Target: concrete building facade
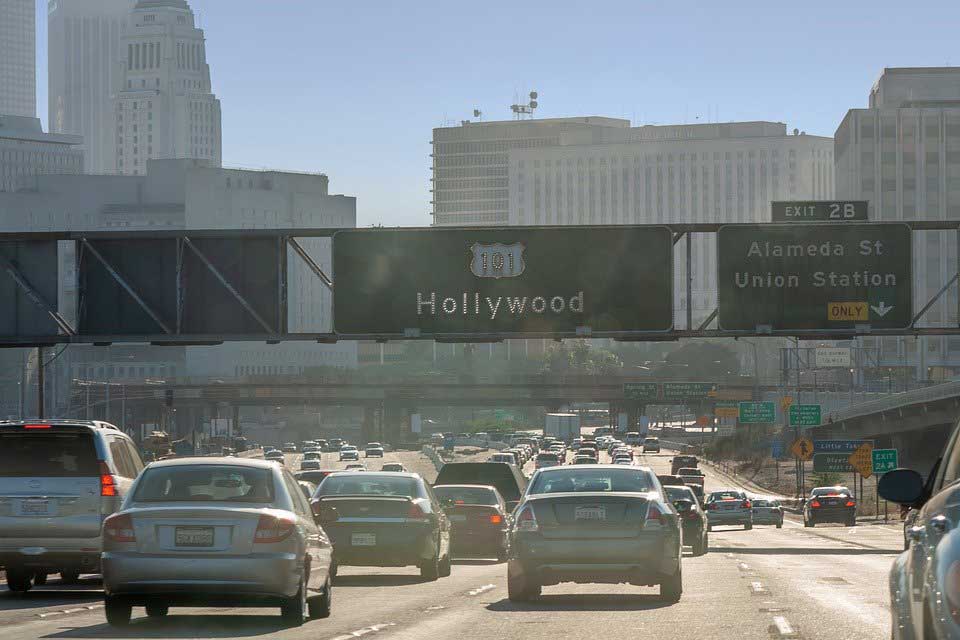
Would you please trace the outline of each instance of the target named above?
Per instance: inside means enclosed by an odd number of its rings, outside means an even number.
[[[10,115],[31,118],[36,117],[36,33],[35,6],[33,0],[0,0],[0,115]]]
[[[0,114],[0,193],[13,191],[29,182],[32,176],[47,174],[83,174],[84,166],[83,152],[80,148],[81,138],[77,136],[43,133],[39,118],[16,116]]]
[[[122,75],[118,62],[120,58],[120,36],[137,0],[48,0],[48,99],[49,131],[82,136],[86,170],[90,173],[113,173],[116,169],[116,134],[113,95],[120,88]]]
[[[870,91],[867,108],[856,108],[848,111],[835,133],[837,197],[870,201],[870,219],[886,222],[906,220],[960,220],[960,67],[933,67],[929,68],[886,68]],[[863,338],[863,344],[878,368],[909,368],[916,379],[946,379],[960,372],[960,337],[924,337],[920,338]],[[917,312],[957,272],[957,241],[955,232],[930,232],[914,233],[914,305]],[[931,326],[956,326],[958,320],[956,288],[951,288],[925,315],[921,322]]]
[[[212,93],[210,71],[207,63],[204,32],[195,26],[195,17],[186,0],[140,0],[135,6],[120,38],[120,60],[121,84],[114,97],[116,174],[137,175],[144,173],[147,160],[187,158],[204,160],[218,167],[222,161],[221,109],[219,99]]]

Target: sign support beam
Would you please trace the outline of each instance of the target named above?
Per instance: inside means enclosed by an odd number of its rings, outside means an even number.
[[[29,282],[26,277],[17,267],[17,266],[0,252],[0,267],[4,268],[17,285],[24,291],[29,299],[42,310],[47,313],[64,333],[71,336],[76,335],[76,331],[59,312],[55,310],[33,286]]]

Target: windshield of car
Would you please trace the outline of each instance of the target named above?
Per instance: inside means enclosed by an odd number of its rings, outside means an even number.
[[[173,465],[145,469],[133,497],[133,502],[212,502],[217,501],[263,503],[271,503],[274,499],[274,485],[271,471],[263,468],[232,466],[195,465]]]
[[[418,497],[422,497],[419,483],[415,478],[379,475],[355,472],[348,475],[331,475],[324,479],[318,487],[316,496],[351,495],[372,495]]]
[[[480,488],[445,486],[434,486],[433,489],[438,498],[451,500],[455,504],[497,505],[497,500],[494,492],[488,489]]]
[[[536,475],[528,490],[530,494],[569,492],[646,492],[654,489],[653,479],[647,471],[604,467],[602,468],[574,469],[562,469],[546,473],[542,472]]]

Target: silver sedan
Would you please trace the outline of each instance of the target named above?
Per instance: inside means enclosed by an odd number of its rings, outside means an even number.
[[[104,549],[102,557],[106,618],[111,625],[122,626],[130,622],[133,606],[145,606],[148,617],[166,616],[170,606],[279,606],[285,623],[300,626],[308,617],[321,618],[330,616],[332,543],[315,521],[309,504],[289,470],[270,462],[232,458],[187,458],[149,464],[133,485],[119,512],[104,521]]]

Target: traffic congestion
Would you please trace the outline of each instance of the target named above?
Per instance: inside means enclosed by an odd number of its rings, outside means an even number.
[[[0,481],[0,503],[8,504],[0,550],[9,591],[0,598],[0,620],[32,636],[67,627],[76,635],[109,635],[123,628],[158,638],[187,630],[239,636],[242,629],[262,635],[339,637],[372,629],[389,637],[445,636],[454,615],[466,617],[476,629],[502,629],[501,616],[521,623],[533,612],[555,611],[562,619],[550,622],[586,633],[578,614],[598,610],[665,633],[681,618],[693,635],[718,623],[692,615],[718,598],[737,610],[742,636],[768,637],[770,626],[803,624],[804,637],[827,637],[811,619],[838,616],[832,604],[840,589],[868,615],[890,614],[868,578],[881,579],[898,552],[900,531],[891,523],[857,521],[856,503],[846,486],[815,487],[803,502],[764,493],[675,444],[632,433],[595,436],[587,430],[569,441],[528,430],[479,447],[469,436],[438,464],[426,451],[398,451],[380,444],[319,441],[288,442],[224,456],[171,457],[144,465],[134,443],[111,424],[74,421],[0,423],[6,471]],[[836,563],[859,566],[864,579],[824,582],[824,576],[842,573]],[[896,490],[904,494],[920,486],[904,470]],[[838,624],[867,636],[856,617],[844,614]],[[529,637],[521,626],[505,637]],[[883,629],[884,620],[873,616],[871,629]],[[766,610],[791,611],[790,621]],[[81,607],[54,604],[65,598]],[[895,613],[908,621],[907,609]]]

